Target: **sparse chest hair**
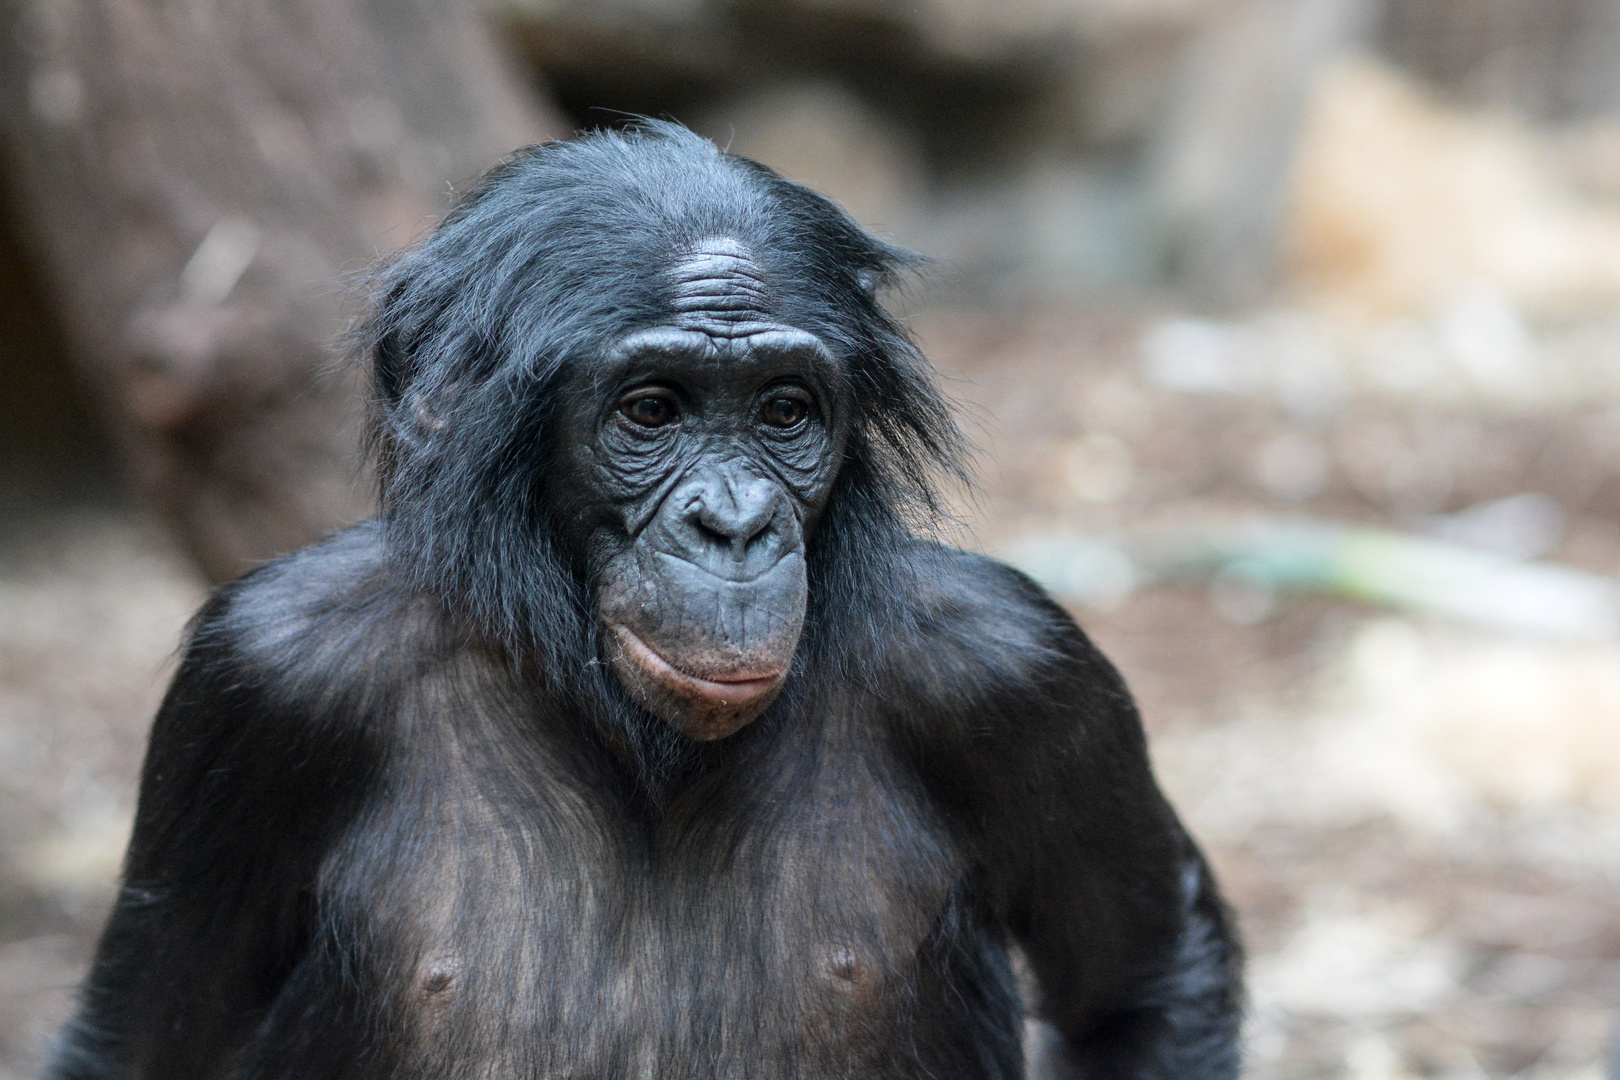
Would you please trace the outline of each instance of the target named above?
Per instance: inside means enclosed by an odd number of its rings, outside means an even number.
[[[332,898],[355,898],[351,964],[361,974],[353,992],[389,1002],[397,1029],[409,1032],[414,1066],[429,1076],[457,1066],[504,1075],[673,1075],[683,1063],[721,1075],[828,1075],[886,1067],[886,1049],[918,1035],[919,1003],[937,998],[952,949],[1001,950],[994,936],[976,941],[961,855],[931,809],[907,792],[857,701],[842,710],[762,728],[741,762],[695,778],[691,789],[654,814],[626,802],[623,791],[568,775],[527,716],[483,713],[412,717],[411,753],[395,765],[401,777],[331,853],[323,874]],[[526,725],[529,740],[508,736]]]

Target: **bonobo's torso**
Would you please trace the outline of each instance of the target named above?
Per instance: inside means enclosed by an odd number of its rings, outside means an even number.
[[[934,481],[964,475],[965,447],[929,367],[882,295],[912,261],[821,197],[671,124],[652,121],[517,151],[372,281],[373,311],[355,338],[374,370],[370,414],[381,517],[223,587],[201,612],[152,729],[122,886],[49,1080],[924,1080],[1017,1080],[1022,1013],[1003,942],[1017,942],[1049,1038],[1031,1038],[1032,1056],[1056,1075],[1143,1080],[1231,1080],[1236,1076],[1240,954],[1210,873],[1154,782],[1141,723],[1121,678],[1053,599],[1011,569],[913,536],[948,502]]]
[[[368,647],[416,652],[416,674],[405,691],[364,720],[387,755],[386,782],[370,792],[324,856],[314,902],[334,931],[307,952],[287,982],[302,1011],[275,1024],[277,1045],[248,1048],[249,1075],[305,1075],[344,1041],[366,1075],[619,1078],[678,1077],[1014,1076],[1019,1016],[999,932],[988,926],[966,857],[902,760],[881,709],[847,685],[791,686],[765,719],[715,745],[653,805],[572,716],[555,715],[495,654],[462,643],[418,612],[413,640]]]

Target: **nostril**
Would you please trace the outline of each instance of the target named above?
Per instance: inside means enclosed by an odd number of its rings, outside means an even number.
[[[773,507],[762,507],[739,522],[734,534],[736,546],[742,551],[746,551],[765,539],[771,534],[776,515]]]
[[[733,540],[732,536],[711,524],[705,519],[705,515],[700,514],[694,517],[693,522],[700,537],[709,542],[721,546],[728,546],[732,544]]]
[[[753,548],[769,539],[773,531],[772,526],[775,520],[774,515],[758,523],[757,527],[750,532],[743,541],[744,550]]]

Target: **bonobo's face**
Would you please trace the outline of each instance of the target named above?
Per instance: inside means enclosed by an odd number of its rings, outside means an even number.
[[[593,408],[572,410],[561,427],[573,482],[585,495],[570,526],[589,552],[609,662],[626,689],[643,705],[693,739],[710,740],[728,736],[757,717],[779,693],[797,647],[806,611],[806,537],[828,497],[842,446],[839,370],[818,338],[769,318],[767,285],[755,261],[736,243],[710,240],[669,269],[663,280],[674,296],[676,315],[668,325],[639,331],[616,343],[590,383]]]

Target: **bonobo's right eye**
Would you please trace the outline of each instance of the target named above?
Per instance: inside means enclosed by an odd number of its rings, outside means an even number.
[[[630,422],[644,428],[659,428],[675,422],[680,416],[678,402],[669,391],[658,388],[644,388],[626,395],[619,403],[619,413]]]

